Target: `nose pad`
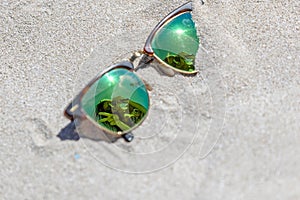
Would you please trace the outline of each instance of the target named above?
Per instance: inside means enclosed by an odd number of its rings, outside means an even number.
[[[123,135],[122,136],[126,142],[132,142],[133,138],[134,140],[134,135],[131,133],[127,133]]]
[[[149,56],[145,54],[143,54],[138,63],[137,68],[136,66],[134,70],[137,71],[140,69],[146,68],[154,59],[152,56]]]

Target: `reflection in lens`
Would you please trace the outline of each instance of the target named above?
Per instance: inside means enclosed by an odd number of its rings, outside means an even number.
[[[115,132],[127,132],[141,123],[144,119],[149,108],[149,99],[147,90],[142,80],[131,71],[121,68],[117,68],[106,73],[92,85],[82,99],[82,106],[87,115],[97,122],[107,130]]]
[[[153,39],[151,46],[156,56],[162,61],[178,70],[189,72],[195,71],[194,63],[195,61],[195,56],[198,50],[199,44],[199,40],[195,26],[191,14],[188,12],[177,16],[158,30]]]

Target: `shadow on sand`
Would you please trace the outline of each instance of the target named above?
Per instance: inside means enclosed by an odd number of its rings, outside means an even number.
[[[80,138],[79,134],[76,131],[76,127],[74,121],[72,121],[62,129],[61,130],[58,134],[57,137],[59,137],[62,141],[67,140],[69,140],[78,141]]]

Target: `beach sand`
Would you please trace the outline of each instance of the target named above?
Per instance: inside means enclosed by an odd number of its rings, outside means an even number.
[[[134,131],[136,137],[133,142],[127,143],[122,139],[113,144],[85,139],[61,141],[56,135],[70,122],[63,116],[63,109],[91,78],[111,64],[122,60],[136,50],[143,48],[144,43],[154,26],[167,14],[186,2],[177,0],[161,1],[156,0],[126,1],[119,0],[111,1],[33,1],[1,0],[0,5],[0,79],[1,83],[0,136],[0,199],[196,199],[222,200],[245,199],[278,199],[293,200],[300,199],[300,159],[300,127],[299,123],[300,95],[300,48],[299,27],[300,1],[205,1],[204,6],[198,1],[193,2],[193,16],[201,42],[195,65],[200,72],[192,78],[179,75],[172,77],[163,76],[150,66],[137,73],[154,88],[150,93],[151,103],[150,113],[143,125]]]

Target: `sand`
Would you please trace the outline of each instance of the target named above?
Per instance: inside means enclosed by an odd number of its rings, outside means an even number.
[[[300,46],[299,27],[300,3],[296,1],[207,1],[202,6],[198,0],[193,2],[194,8],[193,17],[202,43],[197,57],[198,76],[186,77],[179,75],[172,77],[163,76],[150,66],[137,73],[152,86],[150,114],[143,125],[134,131],[136,137],[131,144],[119,139],[115,144],[93,141],[86,139],[61,141],[56,135],[70,122],[62,115],[64,108],[90,79],[111,64],[123,60],[132,52],[142,48],[148,35],[159,20],[171,11],[185,2],[177,0],[161,1],[120,1],[31,1],[1,0],[0,5],[0,63],[1,67],[0,152],[0,199],[198,199],[221,200],[228,199],[278,199],[293,200],[300,199],[300,159],[300,128],[299,123],[300,93],[299,50]]]

